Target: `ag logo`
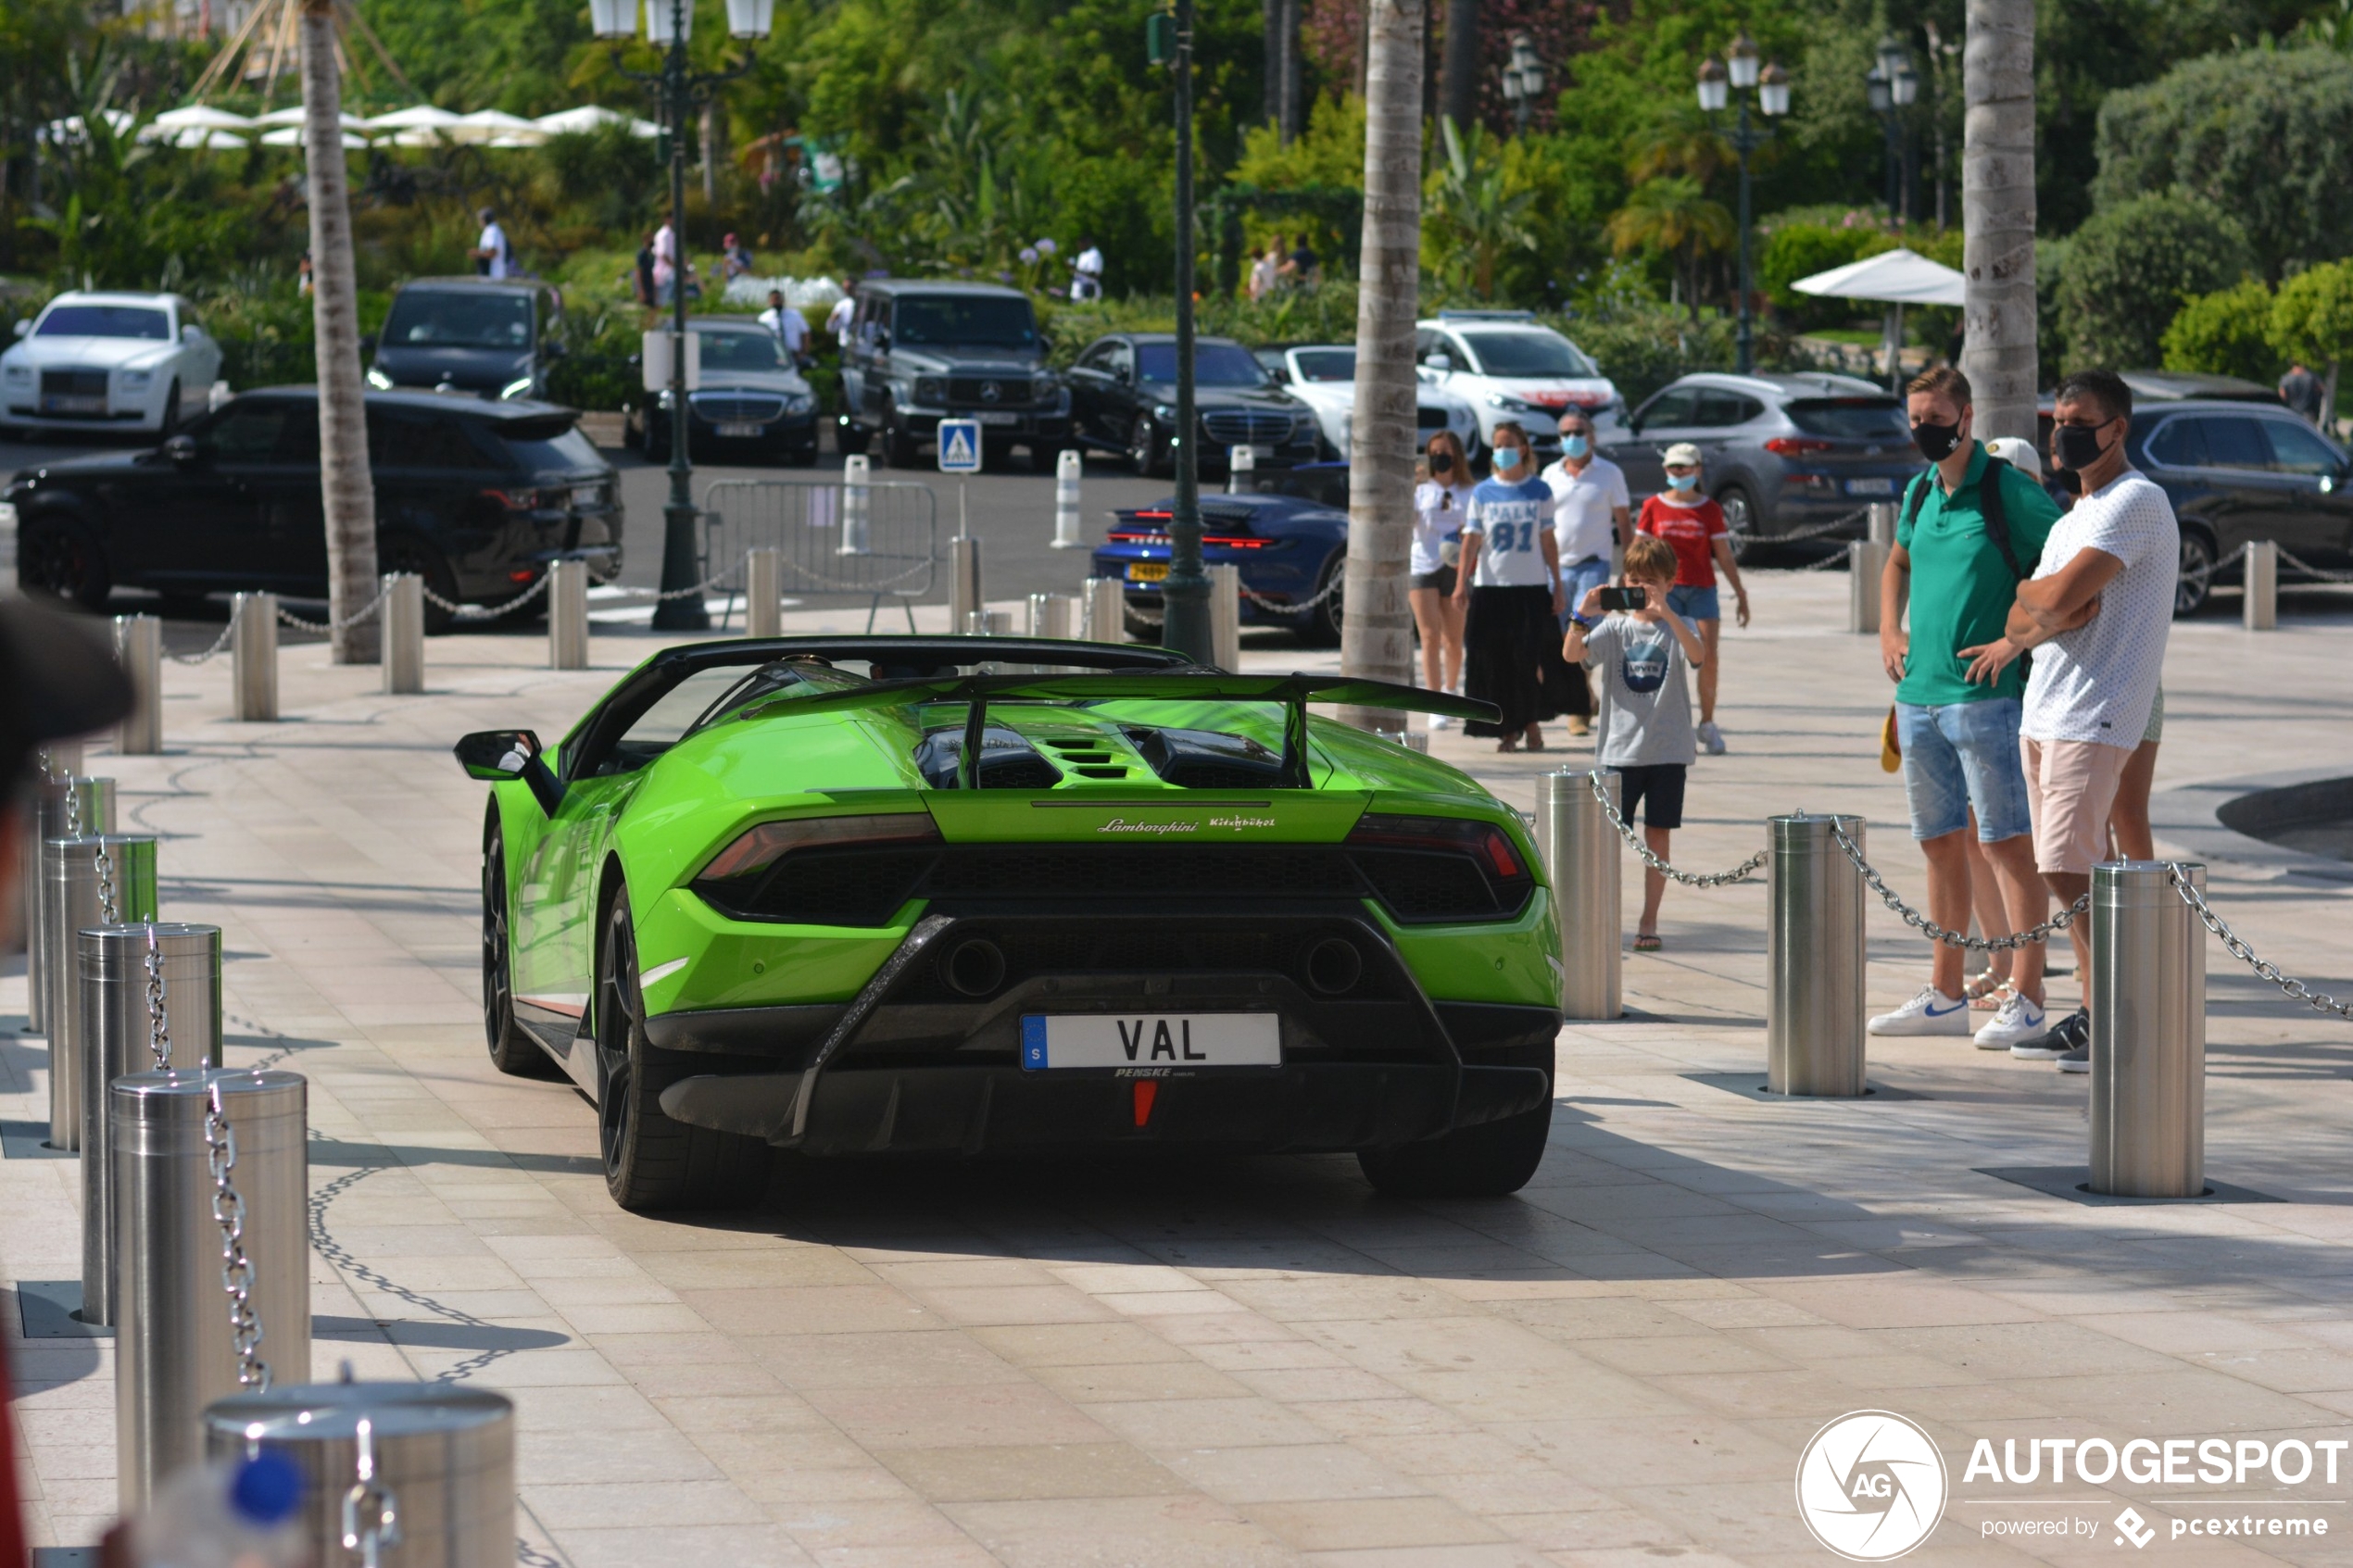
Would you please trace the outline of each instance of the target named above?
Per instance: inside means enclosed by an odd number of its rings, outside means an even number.
[[[2145,1548],[2158,1533],[2132,1508],[2128,1507],[2115,1521],[2115,1527],[2120,1533],[2114,1539],[2114,1544],[2122,1546],[2128,1538],[2135,1549]]]
[[[1879,1562],[1900,1557],[1925,1540],[1939,1522],[1947,1499],[1948,1480],[1942,1456],[1928,1434],[1904,1417],[1883,1411],[1862,1411],[1837,1419],[1814,1435],[1800,1460],[1796,1478],[1796,1496],[1801,1516],[1815,1537],[1830,1550],[1853,1562]]]

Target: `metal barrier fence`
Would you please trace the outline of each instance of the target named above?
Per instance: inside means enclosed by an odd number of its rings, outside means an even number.
[[[816,481],[729,481],[715,482],[705,495],[704,571],[741,560],[752,548],[775,548],[785,593],[798,597],[828,595],[868,599],[870,632],[886,600],[900,601],[913,630],[912,603],[931,592],[940,548],[937,498],[929,485],[905,481],[869,481],[862,484]],[[863,530],[846,526],[854,508],[862,511]]]

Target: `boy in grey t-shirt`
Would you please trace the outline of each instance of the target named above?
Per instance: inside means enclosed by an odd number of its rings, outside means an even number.
[[[1654,856],[1667,859],[1671,831],[1680,826],[1688,768],[1697,755],[1686,672],[1703,663],[1704,647],[1693,627],[1666,608],[1677,568],[1672,546],[1654,536],[1639,535],[1625,547],[1624,583],[1644,592],[1643,608],[1601,615],[1598,586],[1573,610],[1562,656],[1597,671],[1602,698],[1595,765],[1621,771],[1621,820],[1629,823],[1637,803],[1644,807],[1644,838]],[[1656,951],[1661,946],[1656,921],[1667,878],[1656,870],[1646,870],[1643,905],[1635,940],[1636,951]]]

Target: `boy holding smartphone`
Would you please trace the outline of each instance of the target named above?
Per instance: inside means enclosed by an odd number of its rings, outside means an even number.
[[[1564,641],[1563,658],[1595,670],[1602,698],[1594,765],[1621,771],[1621,821],[1629,824],[1637,803],[1642,804],[1645,843],[1657,859],[1667,859],[1670,833],[1680,825],[1687,771],[1698,754],[1686,672],[1702,668],[1705,652],[1694,628],[1667,607],[1679,565],[1674,548],[1658,536],[1638,535],[1625,546],[1623,588],[1593,587],[1573,609]],[[1655,869],[1646,869],[1643,901],[1634,946],[1638,952],[1658,951],[1657,918],[1667,878]]]

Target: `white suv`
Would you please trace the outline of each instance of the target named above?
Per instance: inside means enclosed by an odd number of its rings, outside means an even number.
[[[223,358],[220,346],[195,320],[189,301],[170,293],[74,291],[57,295],[34,320],[16,323],[16,341],[0,355],[0,428],[89,433],[124,430],[169,435],[184,417],[204,412]]]
[[[1496,423],[1508,419],[1521,422],[1542,462],[1558,454],[1557,420],[1571,406],[1585,408],[1594,421],[1597,436],[1606,440],[1623,418],[1623,403],[1615,386],[1574,344],[1525,311],[1449,311],[1417,324],[1415,354],[1424,381],[1467,399],[1478,413],[1481,445],[1491,446]]]

